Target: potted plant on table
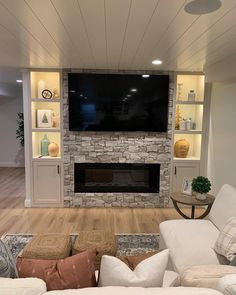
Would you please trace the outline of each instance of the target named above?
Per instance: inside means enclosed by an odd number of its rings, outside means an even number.
[[[201,200],[205,200],[206,198],[206,194],[210,191],[211,187],[211,183],[207,177],[199,176],[192,180],[192,189],[195,193],[196,191],[196,199]]]

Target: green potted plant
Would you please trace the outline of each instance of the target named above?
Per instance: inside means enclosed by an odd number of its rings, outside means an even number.
[[[17,121],[16,138],[19,139],[20,143],[23,148],[24,144],[24,116],[22,112],[18,112],[17,114],[18,118]]]
[[[196,199],[201,200],[205,200],[206,198],[206,194],[210,191],[211,187],[211,183],[207,177],[199,176],[192,180],[192,189],[195,193],[196,191]]]

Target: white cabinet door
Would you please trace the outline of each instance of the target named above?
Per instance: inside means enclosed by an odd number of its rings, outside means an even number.
[[[54,205],[56,206],[60,206],[62,201],[61,198],[61,163],[53,161],[38,161],[33,163],[33,206],[50,206]]]
[[[199,163],[182,163],[184,162],[178,163],[174,162],[173,167],[173,183],[172,190],[173,192],[180,191],[182,190],[182,186],[184,177],[188,177],[188,178],[192,179],[197,176],[199,176],[200,171],[199,167]]]

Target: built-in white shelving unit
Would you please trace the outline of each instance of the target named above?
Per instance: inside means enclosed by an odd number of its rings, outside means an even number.
[[[198,175],[204,174],[204,167],[203,162],[205,150],[204,146],[205,146],[206,133],[207,133],[205,120],[206,112],[205,78],[204,74],[193,74],[185,73],[176,75],[176,82],[175,99],[173,107],[174,108],[173,113],[173,148],[172,171],[172,191],[181,191],[184,176],[185,177],[189,177],[190,179]],[[182,139],[185,139],[189,144],[189,150],[186,158],[175,157],[174,146],[177,141]],[[182,120],[189,120],[191,117],[191,128],[187,128],[187,123],[185,123],[185,128],[183,128],[184,124]],[[190,93],[194,94],[191,97]]]
[[[23,75],[24,79],[23,82],[24,110],[25,129],[26,181],[26,196],[25,207],[59,207],[63,205],[62,170],[62,121],[61,116],[62,112],[61,85],[61,75],[59,71],[36,71],[25,71]],[[55,154],[42,154],[42,139],[46,136],[50,142],[60,150]],[[46,98],[44,95],[46,89]]]

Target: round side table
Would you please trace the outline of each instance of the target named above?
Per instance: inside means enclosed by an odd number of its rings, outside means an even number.
[[[173,204],[175,208],[180,215],[186,219],[201,219],[208,215],[211,209],[213,203],[215,199],[213,195],[207,194],[207,195],[206,199],[201,201],[196,199],[194,195],[187,195],[180,192],[174,192],[170,196],[173,202]],[[191,206],[191,217],[189,217],[183,213],[180,209],[178,204],[182,204]],[[197,206],[207,206],[206,210],[205,211],[202,215],[197,218],[195,218],[195,207]]]

